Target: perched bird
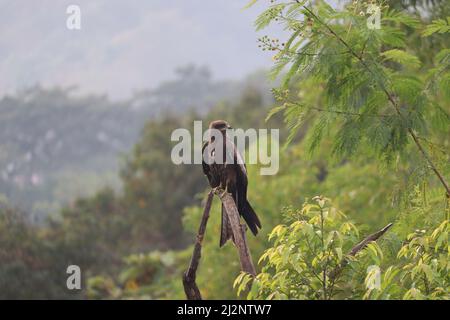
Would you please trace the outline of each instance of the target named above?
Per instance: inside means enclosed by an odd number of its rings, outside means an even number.
[[[261,222],[247,199],[247,187],[248,183],[246,166],[240,153],[234,143],[227,135],[227,129],[232,129],[230,125],[225,121],[221,120],[217,120],[210,123],[209,128],[218,130],[221,134],[222,139],[216,142],[214,135],[210,135],[209,140],[204,143],[202,150],[203,157],[202,164],[204,173],[207,177],[210,185],[213,189],[219,187],[231,194],[239,213],[243,218],[254,235],[258,234],[258,228],[261,228]],[[222,221],[220,243],[221,248],[229,238],[234,241],[231,226],[223,204],[222,206]],[[218,148],[222,148],[222,152],[218,152]]]

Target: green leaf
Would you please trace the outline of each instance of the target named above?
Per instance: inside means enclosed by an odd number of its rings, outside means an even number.
[[[404,32],[396,28],[387,27],[383,27],[381,31],[380,32],[380,38],[383,43],[396,47],[405,47],[406,45],[405,38],[406,36]]]
[[[286,231],[286,227],[283,225],[276,225],[278,226],[274,227],[272,231],[269,235],[269,240],[276,236],[279,237],[283,235]]]
[[[252,0],[246,5],[245,5],[244,9],[247,9],[253,6],[258,0]]]
[[[446,33],[450,32],[450,17],[446,17],[448,18],[446,20],[442,19],[439,19],[432,21],[432,23],[427,26],[422,33],[422,37],[427,37],[434,34],[435,33]]]
[[[287,88],[291,79],[297,72],[302,63],[302,59],[298,58],[297,58],[295,62],[293,64],[284,78],[281,86],[284,88]]]
[[[438,63],[442,63],[449,60],[450,56],[450,49],[443,49],[437,53],[435,59],[436,62]]]
[[[235,280],[233,284],[233,288],[235,288],[241,283],[243,279],[246,274],[245,272],[241,272]]]
[[[412,28],[416,28],[420,26],[420,20],[417,18],[404,12],[400,12],[393,10],[392,10],[382,13],[383,21],[390,21],[399,23],[403,24]]]
[[[403,101],[412,105],[416,103],[417,100],[421,94],[423,89],[423,85],[420,79],[413,77],[409,76],[395,75],[392,79],[392,86],[395,92]]]
[[[416,68],[420,67],[421,63],[419,59],[415,56],[402,50],[396,49],[391,49],[380,54],[384,57],[385,57],[385,60],[389,60],[411,67]]]
[[[342,260],[343,256],[342,248],[338,247],[334,249],[336,250],[335,251],[337,255],[339,260]]]
[[[284,3],[280,3],[272,6],[268,9],[258,16],[255,22],[256,30],[258,31],[268,26],[272,21],[276,19],[286,6],[288,4]]]
[[[268,113],[268,114],[265,119],[266,122],[270,120],[273,116],[284,110],[287,107],[284,104],[283,105],[272,108]]]
[[[247,298],[250,299],[256,299],[258,296],[259,291],[261,287],[261,286],[260,282],[256,279],[254,279],[252,283],[252,286]]]

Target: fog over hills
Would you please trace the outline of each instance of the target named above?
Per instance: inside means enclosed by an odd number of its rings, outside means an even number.
[[[223,1],[181,0],[166,1],[118,0],[57,0],[30,1],[26,0],[0,0],[0,203],[5,201],[35,215],[39,221],[43,213],[56,213],[61,203],[70,202],[78,196],[88,194],[105,185],[118,188],[118,170],[121,159],[134,145],[145,122],[166,113],[185,113],[193,109],[201,115],[221,101],[235,101],[246,87],[253,87],[263,93],[267,103],[270,99],[270,85],[263,74],[253,72],[270,64],[271,54],[263,53],[257,46],[258,34],[254,31],[253,22],[264,6],[258,3],[254,8],[243,10],[248,1],[236,0]],[[67,6],[77,4],[81,10],[81,30],[67,30]]]
[[[243,10],[247,0],[188,0],[153,0],[149,1],[135,0],[80,0],[76,1],[62,0],[42,0],[38,1],[20,0],[0,0],[0,96],[39,84],[45,87],[61,86],[66,87],[75,85],[84,93],[106,93],[112,100],[125,99],[137,91],[158,86],[161,82],[173,79],[175,67],[192,63],[209,66],[216,79],[238,79],[270,63],[271,54],[264,54],[257,48],[257,36],[252,23],[265,4],[257,4],[254,8]],[[68,30],[66,26],[66,7],[75,3],[81,8],[81,30]]]
[[[139,91],[125,101],[110,101],[106,95],[89,95],[81,94],[74,88],[62,88],[44,89],[38,86],[23,91],[18,94],[5,96],[0,102],[0,195],[13,205],[32,213],[35,220],[41,221],[44,214],[57,212],[60,205],[72,201],[77,197],[88,194],[104,186],[119,188],[118,171],[120,160],[134,145],[145,122],[165,114],[183,114],[190,111],[203,114],[221,101],[234,102],[246,88],[251,87],[265,94],[265,103],[269,103],[270,99],[269,91],[270,85],[263,72],[254,73],[240,81],[214,81],[208,68],[189,65],[177,69],[175,78],[160,85],[153,89]]]

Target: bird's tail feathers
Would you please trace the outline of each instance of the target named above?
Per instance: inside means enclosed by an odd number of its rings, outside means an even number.
[[[261,223],[257,215],[252,207],[248,201],[246,200],[243,206],[239,210],[241,215],[244,219],[252,233],[256,236],[258,232],[258,227],[260,230],[261,226]]]

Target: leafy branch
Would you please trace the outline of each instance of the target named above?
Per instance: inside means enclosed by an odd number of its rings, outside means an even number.
[[[339,35],[325,22],[321,19],[311,10],[307,7],[303,5],[302,7],[308,14],[312,18],[327,29],[329,33],[339,41],[349,51],[351,55],[357,59],[362,66],[369,74],[373,76],[381,90],[382,90],[393,107],[399,118],[404,121],[406,120],[400,109],[400,107],[394,98],[394,94],[390,92],[379,78],[377,74],[372,70],[364,58],[359,54]],[[407,130],[422,155],[445,189],[447,198],[450,198],[450,188],[448,183],[429,155],[422,145],[418,137],[412,128],[408,125]],[[295,1],[300,4],[299,0]]]

